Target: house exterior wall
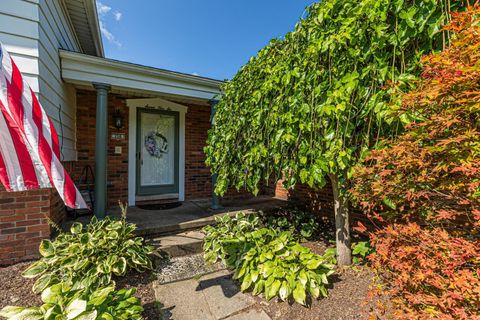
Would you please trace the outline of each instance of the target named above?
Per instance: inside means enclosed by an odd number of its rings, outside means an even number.
[[[50,117],[60,137],[59,140],[61,144],[63,162],[76,160],[76,138],[75,117],[76,113],[75,106],[75,92],[74,88],[64,83],[61,77],[61,67],[58,49],[62,49],[71,51],[80,52],[81,49],[76,38],[62,2],[58,0],[41,0],[38,6],[38,39],[39,47],[38,68],[39,100],[45,110]]]
[[[71,27],[61,0],[3,0],[0,9],[0,39],[10,53],[22,74],[36,94],[40,102],[51,119],[57,131],[61,145],[63,161],[71,161],[76,159],[75,114],[75,94],[74,89],[62,81],[60,67],[60,60],[58,50],[62,49],[80,52],[80,48]]]
[[[207,132],[210,127],[210,106],[206,103],[191,103],[181,102],[181,104],[187,106],[188,110],[185,115],[185,200],[202,199],[207,199],[211,197],[211,177],[210,170],[205,164],[205,155],[203,151],[207,138]],[[129,109],[126,104],[126,100],[132,98],[109,92],[108,103],[108,134],[107,195],[108,207],[115,207],[119,201],[126,202],[128,198],[128,127]],[[95,162],[95,133],[96,95],[95,91],[85,90],[77,90],[76,100],[77,104],[77,138],[78,160],[74,164],[71,177],[77,182],[83,168],[89,164],[94,170]],[[118,109],[124,117],[124,127],[119,130],[114,127],[113,120],[113,113]],[[226,196],[230,198],[235,197],[251,197],[249,193],[229,190]],[[123,134],[125,139],[117,140],[112,138],[112,134]],[[122,147],[122,154],[115,154],[115,147]]]
[[[0,40],[5,46],[54,124],[62,147],[62,159],[67,168],[71,166],[71,161],[76,159],[76,138],[75,117],[76,113],[75,90],[62,82],[58,49],[81,51],[73,33],[62,0],[2,0],[0,7]],[[6,192],[0,185],[0,266],[37,257],[39,244],[42,239],[49,238],[53,229],[49,226],[48,219],[58,223],[64,218],[64,204],[54,189],[33,190],[21,192]]]
[[[129,111],[124,96],[113,94],[109,94],[108,101],[108,149],[107,156],[108,160],[107,169],[107,204],[109,207],[117,205],[118,201],[126,202],[128,198],[128,115]],[[88,165],[95,169],[96,101],[96,91],[78,90],[76,98],[77,104],[77,137],[78,161],[75,162],[72,171],[72,178],[77,182],[84,167]],[[114,127],[112,114],[119,108],[124,117],[124,127],[119,130]],[[123,134],[125,138],[121,140],[116,140],[112,139],[112,133],[119,134]],[[123,148],[121,154],[115,154],[115,146]]]
[[[39,16],[39,0],[26,1],[12,0],[2,0],[0,8],[0,40],[9,52],[34,92],[38,94],[39,90],[38,78],[39,72],[38,62],[39,52],[39,30],[38,26]]]

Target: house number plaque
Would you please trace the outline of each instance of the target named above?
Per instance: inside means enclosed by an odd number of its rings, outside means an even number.
[[[125,138],[125,134],[123,133],[112,133],[111,135],[111,139],[114,140],[124,140]]]

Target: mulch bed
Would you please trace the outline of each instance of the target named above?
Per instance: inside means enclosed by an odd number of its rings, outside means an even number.
[[[31,262],[23,262],[7,267],[0,268],[0,309],[8,305],[22,306],[27,307],[38,306],[42,304],[40,296],[33,293],[31,289],[36,279],[26,279],[21,276],[22,271],[26,269]],[[143,315],[146,320],[155,320],[159,319],[159,314],[156,308],[155,296],[152,284],[154,278],[152,274],[148,272],[142,273],[134,272],[130,272],[124,277],[115,279],[117,289],[136,287],[137,291],[135,295],[139,298],[144,309]]]
[[[329,297],[313,301],[309,307],[305,307],[295,303],[290,305],[289,303],[280,301],[272,300],[268,302],[264,299],[260,297],[256,297],[258,308],[262,308],[273,320],[337,320],[368,319],[368,307],[365,303],[373,275],[372,271],[367,267],[357,267],[353,268],[338,269],[331,279],[331,284],[329,290]]]
[[[34,294],[32,291],[32,287],[36,279],[27,279],[22,277],[21,274],[32,262],[23,262],[7,267],[0,268],[0,309],[8,305],[21,306],[28,307],[39,306],[42,302],[39,295]]]

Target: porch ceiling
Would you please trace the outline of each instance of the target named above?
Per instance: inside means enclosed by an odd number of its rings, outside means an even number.
[[[151,95],[167,95],[200,99],[205,100],[210,100],[216,98],[221,95],[220,86],[222,81],[165,70],[104,58],[96,57],[78,53],[60,50],[62,75],[63,81],[79,86],[93,88],[92,83],[102,83],[109,84],[114,91],[135,92]]]

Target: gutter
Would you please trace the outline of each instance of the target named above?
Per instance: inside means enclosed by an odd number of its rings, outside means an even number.
[[[141,73],[147,75],[189,83],[211,87],[217,90],[220,90],[220,86],[224,81],[214,79],[210,78],[192,75],[184,73],[146,66],[138,64],[100,57],[97,57],[80,53],[63,50],[59,50],[60,58],[83,63],[87,63],[91,65],[98,65],[104,67],[109,67],[115,69],[119,69],[127,71]]]

